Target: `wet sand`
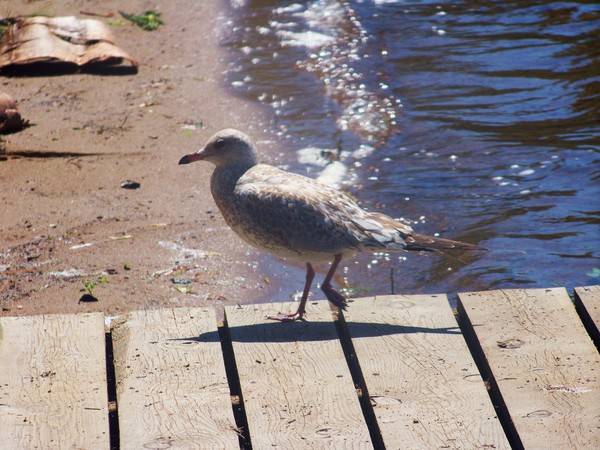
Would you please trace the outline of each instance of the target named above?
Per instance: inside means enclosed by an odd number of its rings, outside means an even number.
[[[197,149],[214,131],[233,126],[253,136],[266,151],[274,149],[274,138],[261,130],[270,129],[267,113],[227,92],[223,78],[228,56],[218,42],[218,27],[226,26],[227,2],[181,0],[159,4],[165,25],[152,33],[130,25],[111,27],[118,44],[141,63],[137,74],[105,76],[79,73],[59,76],[0,77],[0,88],[17,100],[20,113],[33,124],[28,129],[2,137],[8,157],[0,162],[0,315],[18,315],[102,311],[110,315],[141,308],[247,302],[269,287],[267,277],[256,267],[261,254],[238,239],[224,222],[211,197],[209,187],[210,165],[178,166],[179,157]],[[0,15],[28,14],[39,11],[52,15],[80,15],[81,10],[103,13],[122,11],[138,13],[153,6],[140,1],[0,2]],[[123,189],[120,184],[128,179],[141,183],[139,189]],[[86,302],[86,281],[97,301]]]

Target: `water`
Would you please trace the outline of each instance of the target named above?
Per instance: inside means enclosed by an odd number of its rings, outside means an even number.
[[[288,145],[286,154],[270,155],[270,162],[342,187],[366,207],[410,222],[417,231],[479,244],[492,249],[490,253],[449,258],[401,254],[364,255],[344,262],[343,279],[356,295],[389,293],[393,271],[395,293],[434,293],[521,287],[583,286],[600,282],[600,7],[591,2],[513,1],[479,2],[401,1],[385,0],[236,1],[222,42],[232,50],[233,60],[228,75],[232,88],[239,94],[274,109],[277,132]],[[303,286],[302,266],[279,272],[279,289],[288,292],[292,283]],[[268,268],[279,265],[266,258]]]

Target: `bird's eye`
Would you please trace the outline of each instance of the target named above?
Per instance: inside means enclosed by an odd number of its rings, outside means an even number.
[[[215,142],[214,147],[217,148],[223,148],[225,146],[225,142],[224,139],[219,139]]]

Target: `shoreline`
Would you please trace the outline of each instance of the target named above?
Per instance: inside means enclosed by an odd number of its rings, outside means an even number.
[[[213,132],[232,126],[252,135],[269,154],[275,139],[262,131],[271,128],[267,112],[227,91],[223,76],[229,57],[215,34],[231,7],[222,1],[198,2],[182,0],[160,6],[164,25],[151,33],[130,25],[111,28],[119,45],[141,63],[136,75],[103,76],[79,73],[49,77],[2,77],[2,88],[16,99],[21,115],[33,124],[29,128],[3,137],[9,159],[0,162],[0,195],[4,211],[0,219],[0,316],[102,311],[107,315],[151,307],[196,306],[260,301],[266,292],[275,289],[260,269],[262,253],[247,246],[225,225],[210,195],[209,179],[212,168],[207,164],[184,168],[176,165],[181,156],[198,148]],[[77,5],[60,6],[56,1],[21,5],[18,12],[12,7],[11,14],[28,14],[41,9],[50,15],[80,15]],[[120,10],[137,13],[145,8],[140,2],[95,2],[86,2],[86,11],[113,12]],[[138,181],[142,186],[135,190],[121,189],[122,181]],[[87,293],[86,281],[97,301],[79,301]],[[4,14],[9,6],[2,0],[0,9]]]

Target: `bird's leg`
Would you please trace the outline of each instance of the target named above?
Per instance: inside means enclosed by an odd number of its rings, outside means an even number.
[[[347,301],[345,297],[337,291],[331,286],[331,280],[341,260],[342,256],[341,254],[336,254],[334,259],[321,287],[327,298],[330,302],[342,310],[346,310],[347,305]]]
[[[306,275],[306,279],[304,289],[300,303],[298,308],[295,313],[283,313],[279,312],[279,313],[275,315],[271,315],[267,316],[268,319],[282,321],[294,321],[302,319],[305,313],[305,308],[308,297],[312,283],[314,279],[315,273],[313,268],[310,263],[306,263],[307,270]]]

